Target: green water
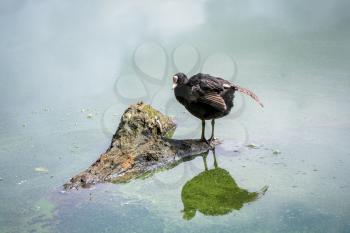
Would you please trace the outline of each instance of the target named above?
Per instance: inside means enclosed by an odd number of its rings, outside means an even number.
[[[350,169],[350,100],[350,54],[349,5],[348,1],[238,1],[155,1],[144,3],[136,1],[26,1],[3,0],[0,4],[0,93],[0,232],[267,232],[311,232],[350,233]],[[175,101],[171,88],[171,75],[179,71],[189,73],[204,72],[223,77],[254,91],[266,106],[262,109],[249,99],[237,94],[234,108],[229,116],[216,122],[216,135],[224,142],[216,148],[216,171],[212,151],[207,155],[207,174],[201,155],[145,179],[139,179],[123,185],[99,185],[93,189],[62,194],[62,184],[96,160],[108,147],[122,113],[129,104],[142,100],[175,118],[178,126],[173,138],[198,138],[200,134],[200,122],[188,114],[182,106]],[[189,217],[184,217],[184,206],[188,202],[192,208]],[[268,185],[266,193],[255,199],[253,194]],[[230,191],[244,195],[236,198]],[[208,121],[207,136],[211,130]],[[209,187],[204,193],[203,185]]]

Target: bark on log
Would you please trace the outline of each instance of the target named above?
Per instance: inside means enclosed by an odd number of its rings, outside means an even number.
[[[81,187],[89,187],[97,183],[106,182],[119,183],[126,182],[134,178],[146,175],[155,171],[155,170],[169,166],[173,166],[186,158],[194,156],[208,151],[210,147],[207,143],[197,140],[190,139],[186,140],[179,140],[171,139],[176,127],[174,121],[169,117],[161,113],[150,106],[141,102],[130,106],[124,113],[117,130],[112,139],[111,144],[107,151],[100,156],[89,168],[70,179],[64,186],[65,189],[77,189]],[[219,144],[215,140],[212,145]]]

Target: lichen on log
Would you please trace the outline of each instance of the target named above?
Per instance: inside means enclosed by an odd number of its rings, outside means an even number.
[[[185,140],[170,139],[176,129],[176,125],[170,117],[163,114],[147,104],[141,102],[128,107],[122,116],[117,130],[112,139],[111,145],[89,168],[70,179],[64,186],[65,189],[77,189],[81,187],[89,187],[97,183],[107,182],[116,183],[123,183],[142,176],[148,173],[156,170],[176,163],[181,160],[207,151],[211,147],[205,142],[191,139]],[[213,141],[214,146],[219,142]]]

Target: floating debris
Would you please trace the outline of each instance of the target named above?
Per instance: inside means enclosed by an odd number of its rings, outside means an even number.
[[[93,115],[91,113],[86,116],[88,119],[92,119],[93,117]]]
[[[0,177],[0,181],[3,181],[3,179],[4,178]]]
[[[17,183],[19,185],[20,185],[27,182],[27,180],[22,180]]]
[[[144,104],[141,102],[130,106],[126,111],[121,118],[118,129],[112,141],[110,148],[104,153],[89,168],[70,179],[64,186],[65,190],[84,188],[89,188],[97,183],[107,182],[116,183],[124,183],[134,178],[147,175],[159,170],[164,167],[175,163],[179,159],[202,153],[208,151],[209,145],[198,140],[174,140],[170,139],[175,129],[175,123],[167,116],[161,113],[149,105]],[[160,132],[160,126],[153,120],[157,115],[162,127],[162,132]],[[133,125],[132,133],[130,134],[130,125]],[[141,132],[151,132],[145,136]],[[120,164],[120,166],[111,166],[111,164]],[[92,111],[84,114],[92,113],[96,116]],[[218,141],[212,142],[216,145]],[[119,144],[124,146],[119,148]],[[164,141],[164,137],[169,137],[165,140]]]
[[[258,149],[259,147],[259,146],[253,143],[249,144],[246,146],[251,149]]]
[[[34,170],[37,172],[47,173],[48,171],[48,169],[44,167],[36,167]]]
[[[25,122],[24,124],[23,122],[22,127],[25,128],[26,126]]]
[[[277,149],[273,149],[272,152],[275,156],[276,155],[283,153],[281,151]]]

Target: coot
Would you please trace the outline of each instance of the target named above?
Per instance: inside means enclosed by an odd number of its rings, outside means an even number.
[[[205,138],[205,120],[211,120],[212,128],[212,133],[209,139],[210,143],[214,138],[214,131],[215,119],[217,119],[226,116],[232,110],[235,91],[238,91],[248,95],[256,101],[263,107],[263,105],[255,94],[249,90],[235,85],[228,81],[218,77],[214,77],[208,74],[199,73],[188,79],[184,73],[178,73],[173,76],[173,87],[176,99],[193,115],[202,120],[202,129],[201,140],[208,142]]]

